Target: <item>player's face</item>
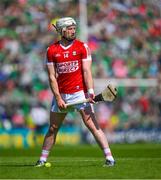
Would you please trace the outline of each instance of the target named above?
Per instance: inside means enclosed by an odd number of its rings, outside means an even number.
[[[65,38],[70,41],[75,39],[76,37],[76,26],[74,25],[70,26],[67,27],[65,32],[64,33]]]

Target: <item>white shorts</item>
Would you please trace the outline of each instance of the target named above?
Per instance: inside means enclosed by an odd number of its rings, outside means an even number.
[[[75,105],[72,106],[66,109],[62,110],[59,109],[55,97],[53,97],[51,108],[51,111],[54,112],[58,112],[63,113],[75,110],[75,109],[79,111],[85,109],[85,107],[89,106],[93,106],[89,103],[83,103]],[[70,103],[77,102],[77,101],[85,99],[85,95],[83,90],[81,91],[70,94],[61,94],[62,99],[67,103]]]

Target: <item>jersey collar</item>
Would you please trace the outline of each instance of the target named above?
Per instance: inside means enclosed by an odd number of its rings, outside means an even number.
[[[72,43],[67,46],[64,46],[60,43],[62,42],[59,42],[60,46],[64,49],[66,50],[66,49],[70,48],[73,44],[75,40],[72,42]]]

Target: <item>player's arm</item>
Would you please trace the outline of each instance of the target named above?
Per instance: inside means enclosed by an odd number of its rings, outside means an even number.
[[[88,92],[88,94],[91,99],[91,102],[95,102],[93,101],[92,100],[93,100],[95,96],[94,91],[94,85],[93,80],[91,67],[92,65],[92,59],[90,50],[87,44],[83,44],[82,49],[82,61],[83,73],[84,79]]]
[[[95,103],[92,101],[92,98],[93,100],[95,96],[94,91],[94,86],[92,74],[91,67],[92,61],[90,60],[86,61],[83,61],[83,73],[84,79],[88,92],[90,98],[91,98],[91,102]]]
[[[85,82],[87,89],[93,89],[93,81],[91,69],[91,61],[83,61],[83,74]]]
[[[48,47],[47,50],[47,60],[46,65],[48,74],[49,84],[53,94],[55,97],[59,108],[64,108],[66,107],[65,103],[62,98],[60,94],[57,81],[56,76],[56,71],[53,60],[54,60],[53,57],[53,55],[54,53],[52,48]]]
[[[48,74],[49,84],[53,94],[54,94],[55,97],[57,101],[57,103],[60,109],[61,108],[66,108],[65,102],[63,100],[60,94],[57,81],[56,78],[56,71],[54,66],[52,65],[54,64],[47,64],[46,67],[47,65],[47,70]]]

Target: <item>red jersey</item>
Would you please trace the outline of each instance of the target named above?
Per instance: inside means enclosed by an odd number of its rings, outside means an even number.
[[[55,67],[58,75],[57,80],[59,88],[60,93],[64,93],[69,94],[82,90],[86,91],[86,88],[84,80],[83,75],[82,65],[83,61],[90,61],[92,60],[90,52],[88,45],[78,40],[74,40],[70,45],[66,47],[62,45],[59,41],[55,43],[48,47],[47,52],[47,64],[53,64]]]

